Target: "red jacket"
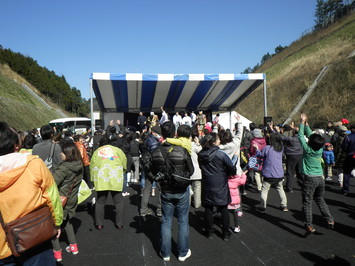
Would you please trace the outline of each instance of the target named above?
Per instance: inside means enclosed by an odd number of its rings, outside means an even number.
[[[266,145],[266,140],[263,136],[263,138],[253,138],[250,143],[249,150],[250,157],[251,156],[255,156],[257,152],[256,148],[254,146],[255,143],[258,147],[258,150],[261,151]]]

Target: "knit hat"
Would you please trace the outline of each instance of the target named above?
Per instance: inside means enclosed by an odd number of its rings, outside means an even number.
[[[263,137],[261,129],[256,128],[256,130],[255,128],[252,132],[252,135],[256,138],[262,138]]]
[[[342,124],[349,124],[349,121],[347,119],[343,118],[344,119],[341,119]]]
[[[151,129],[151,131],[156,133],[160,135],[162,134],[161,127],[159,126],[153,126]]]

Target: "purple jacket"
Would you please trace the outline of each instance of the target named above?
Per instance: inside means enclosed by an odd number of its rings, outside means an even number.
[[[264,177],[269,178],[283,178],[284,176],[284,172],[282,164],[282,157],[283,151],[279,152],[274,151],[273,146],[272,148],[270,145],[266,145],[258,155],[260,157],[264,158],[263,163],[262,173]]]

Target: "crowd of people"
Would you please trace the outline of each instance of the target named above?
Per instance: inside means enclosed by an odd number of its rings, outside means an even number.
[[[30,213],[40,206],[47,205],[51,210],[58,232],[55,238],[44,243],[20,257],[13,256],[6,242],[3,225],[0,229],[0,265],[36,265],[54,265],[63,258],[59,238],[63,230],[66,234],[68,243],[66,250],[75,255],[80,251],[72,223],[78,203],[78,193],[83,181],[94,193],[91,203],[94,211],[94,223],[97,230],[103,230],[107,196],[111,194],[116,209],[115,226],[119,231],[124,229],[124,202],[122,197],[130,196],[128,186],[139,183],[141,190],[139,215],[143,217],[155,213],[149,206],[151,196],[159,195],[155,215],[161,217],[160,254],[164,261],[169,261],[171,252],[171,230],[173,214],[177,213],[179,228],[177,243],[178,261],[184,261],[192,255],[189,243],[189,207],[204,208],[205,232],[207,238],[212,239],[215,235],[214,218],[219,215],[222,225],[222,240],[228,241],[231,234],[241,232],[238,221],[243,215],[242,195],[246,195],[248,190],[260,192],[260,204],[254,207],[261,213],[267,212],[267,198],[271,187],[275,187],[280,197],[280,211],[287,212],[287,192],[292,194],[297,182],[302,190],[302,208],[304,216],[305,234],[313,234],[316,230],[312,223],[312,201],[316,202],[329,228],[334,228],[335,222],[324,199],[325,182],[337,178],[341,194],[348,195],[350,178],[355,175],[355,125],[344,119],[335,123],[329,123],[326,129],[311,130],[306,114],[301,115],[299,124],[281,125],[268,124],[257,127],[253,122],[247,127],[243,126],[239,114],[235,117],[237,122],[231,130],[220,125],[218,114],[211,120],[202,112],[177,112],[172,117],[161,107],[161,117],[151,112],[148,118],[140,111],[136,127],[124,126],[119,120],[110,122],[105,130],[97,130],[92,137],[89,132],[78,136],[70,132],[60,132],[46,124],[38,131],[19,132],[4,122],[0,122],[0,194],[1,214],[4,224]],[[230,213],[233,218],[233,226],[230,226]]]

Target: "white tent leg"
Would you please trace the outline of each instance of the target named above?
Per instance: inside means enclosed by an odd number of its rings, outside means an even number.
[[[93,94],[92,79],[90,79],[90,107],[91,111],[90,109],[91,117],[91,132],[92,136],[94,136],[95,128],[94,114],[93,105]]]

